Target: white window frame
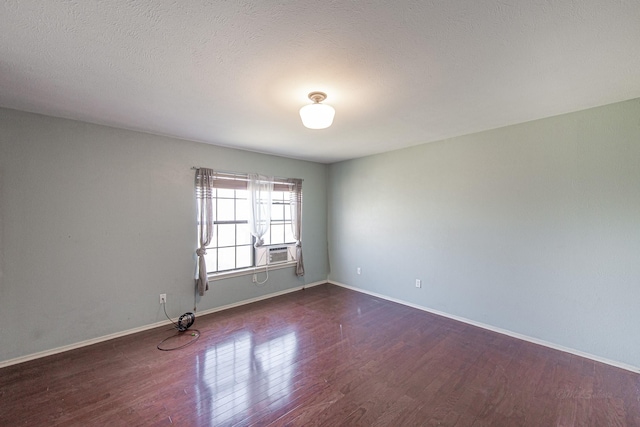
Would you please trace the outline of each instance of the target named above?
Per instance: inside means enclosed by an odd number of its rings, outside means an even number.
[[[238,215],[237,209],[238,205],[237,201],[244,198],[238,198],[237,190],[246,190],[249,175],[241,173],[215,172],[216,177],[214,186],[216,190],[212,201],[214,213],[214,223],[215,229],[211,244],[207,246],[207,260],[211,255],[211,251],[215,251],[216,257],[215,268],[207,272],[208,278],[213,281],[231,277],[247,275],[263,271],[267,269],[272,270],[291,267],[296,265],[296,260],[289,261],[276,264],[256,266],[257,262],[253,245],[255,238],[250,235],[250,243],[237,245],[237,233],[234,240],[236,245],[218,246],[219,239],[218,226],[234,224],[236,231],[238,225],[247,224],[247,220],[239,219],[247,215]],[[296,243],[292,230],[291,205],[290,199],[286,195],[291,185],[284,179],[274,179],[274,194],[282,193],[282,196],[272,201],[272,210],[282,208],[282,215],[275,215],[276,219],[271,218],[269,230],[264,239],[264,245],[291,245]],[[238,268],[219,270],[218,257],[218,249],[242,246],[251,246],[251,265]],[[218,220],[218,200],[234,200],[234,220]],[[273,243],[272,232],[274,226],[282,229],[284,242]],[[218,196],[218,189],[227,190],[234,190],[234,197]],[[210,263],[207,261],[207,269],[210,270]],[[237,250],[235,264],[237,265]]]

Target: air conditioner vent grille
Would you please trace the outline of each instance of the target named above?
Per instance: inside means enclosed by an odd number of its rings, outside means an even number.
[[[295,256],[296,252],[295,248],[295,244],[281,244],[279,245],[270,245],[258,247],[255,252],[256,266],[270,265],[295,261]]]

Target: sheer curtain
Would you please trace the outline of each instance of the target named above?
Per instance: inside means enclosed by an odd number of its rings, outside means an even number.
[[[254,247],[258,247],[264,244],[263,238],[270,228],[271,210],[273,186],[273,177],[271,177],[255,174],[248,174],[249,182],[248,181],[249,204],[250,204],[248,221],[251,234],[255,237]]]
[[[296,240],[296,260],[297,258],[296,273],[297,276],[304,276],[304,267],[302,251],[301,232],[302,202],[302,179],[288,179],[287,181],[292,184],[290,192],[290,201],[292,224],[292,229],[294,237]]]
[[[195,175],[195,183],[197,210],[199,229],[199,247],[196,251],[198,262],[198,271],[196,281],[197,288],[200,296],[203,296],[205,291],[209,289],[206,263],[205,258],[206,252],[206,248],[211,242],[214,232],[212,199],[214,190],[214,170],[205,168],[197,168]]]

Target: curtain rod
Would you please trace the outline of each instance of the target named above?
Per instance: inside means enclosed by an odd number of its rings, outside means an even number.
[[[249,175],[248,173],[233,171],[228,171],[213,169],[216,172],[224,174],[237,175]],[[285,180],[290,178],[281,177],[278,177],[274,176],[274,180]],[[199,167],[193,166],[192,165],[191,170],[195,170],[205,168],[203,167]],[[281,182],[284,184],[289,184],[291,183]],[[304,178],[299,180],[304,181]],[[299,178],[295,178],[293,179],[297,179]]]

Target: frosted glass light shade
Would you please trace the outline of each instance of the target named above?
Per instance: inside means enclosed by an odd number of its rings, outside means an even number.
[[[305,127],[312,129],[323,129],[331,126],[335,115],[335,109],[329,105],[317,103],[306,105],[300,109],[300,116]]]

